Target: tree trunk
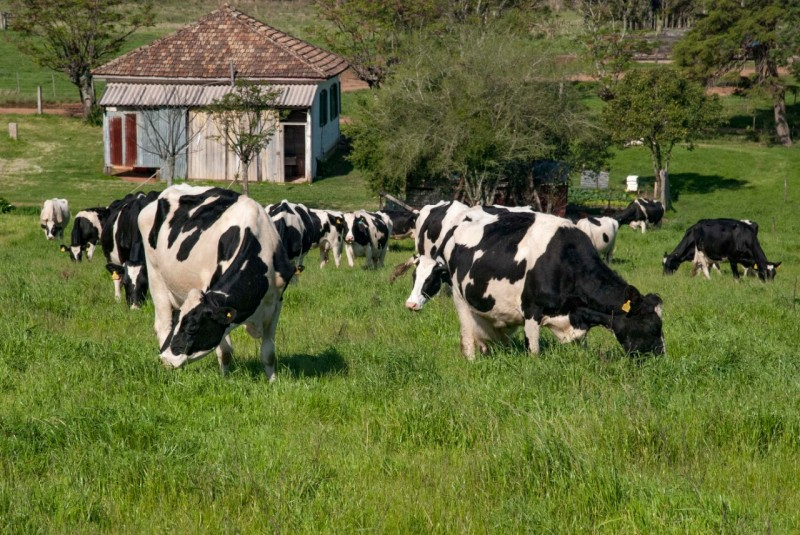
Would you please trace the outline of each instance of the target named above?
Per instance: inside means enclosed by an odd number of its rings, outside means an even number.
[[[670,191],[668,169],[661,169],[659,172],[660,184],[661,182],[660,200],[665,210],[671,209],[671,204]]]
[[[781,89],[779,90],[776,89],[773,93],[773,107],[776,131],[776,136],[780,144],[787,147],[791,146],[792,144],[791,134],[787,120],[787,116],[785,100],[785,91]]]
[[[78,85],[83,109],[83,120],[86,121],[90,118],[93,109],[96,103],[96,98],[91,73],[87,73],[80,76],[79,83]]]
[[[162,179],[166,181],[167,187],[173,186],[173,179],[175,174],[175,170],[176,158],[173,156],[168,156],[167,159],[167,165],[163,169]]]
[[[249,197],[249,183],[248,179],[249,175],[249,168],[250,162],[242,161],[242,194]]]

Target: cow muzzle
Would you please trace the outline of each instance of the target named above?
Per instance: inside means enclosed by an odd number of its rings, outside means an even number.
[[[423,307],[423,305],[414,301],[408,300],[410,301],[406,301],[405,306],[408,310],[415,311],[415,312],[420,311]]]

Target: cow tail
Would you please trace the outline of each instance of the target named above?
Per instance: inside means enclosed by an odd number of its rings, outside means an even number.
[[[412,256],[410,259],[403,263],[396,266],[395,267],[389,277],[390,284],[394,283],[396,279],[404,275],[415,263],[415,258]]]

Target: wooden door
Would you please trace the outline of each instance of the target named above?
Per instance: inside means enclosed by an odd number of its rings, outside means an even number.
[[[285,180],[290,180],[296,178],[305,177],[305,125],[284,125],[284,174]]]
[[[119,166],[123,165],[123,152],[122,119],[119,117],[113,117],[109,119],[109,135],[110,163],[114,166]]]
[[[137,135],[136,114],[125,114],[125,165],[131,167],[136,166],[137,154]]]

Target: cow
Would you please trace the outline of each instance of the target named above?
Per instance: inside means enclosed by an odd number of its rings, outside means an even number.
[[[491,341],[508,341],[511,330],[523,325],[529,353],[538,354],[540,327],[548,327],[562,344],[583,337],[592,326],[601,325],[611,330],[626,352],[664,354],[665,348],[662,327],[662,300],[655,294],[642,295],[635,287],[627,283],[604,263],[586,235],[569,221],[552,215],[525,211],[498,210],[493,215],[482,211],[474,218],[468,213],[459,224],[443,230],[446,234],[437,253],[416,256],[413,288],[405,307],[418,312],[446,281],[452,282],[454,302],[461,326],[461,351],[470,361],[474,358],[476,346],[485,354]]]
[[[164,365],[177,368],[202,357],[215,349],[222,374],[226,374],[232,357],[230,331],[242,324],[250,336],[261,339],[260,354],[269,381],[274,381],[276,360],[274,340],[285,288],[295,273],[275,226],[262,206],[250,198],[222,188],[198,187],[182,184],[165,189],[156,201],[143,209],[138,218],[138,227],[144,239],[144,248],[155,313],[154,327]]]
[[[383,267],[389,239],[392,231],[392,222],[386,214],[368,212],[364,210],[360,210],[353,213],[344,214],[345,224],[345,231],[344,244],[349,266],[354,267],[354,258],[362,256],[366,257],[366,268],[373,268]]]
[[[329,257],[329,252],[333,252],[334,261],[337,268],[340,266],[342,246],[344,235],[345,222],[343,213],[338,211],[314,209],[308,209],[314,228],[314,235],[317,241],[314,245],[320,247],[320,268],[324,268],[328,261]]]
[[[53,198],[44,201],[40,214],[40,226],[43,230],[47,240],[52,240],[59,235],[63,240],[64,234],[64,228],[68,225],[70,218],[70,213],[67,199]]]
[[[278,203],[266,206],[266,211],[273,222],[289,258],[290,262],[295,268],[298,274],[304,270],[303,262],[306,254],[319,239],[314,236],[314,227],[307,208],[303,205],[292,203],[285,199]]]
[[[597,218],[590,216],[578,220],[575,225],[589,237],[593,245],[606,263],[610,264],[615,246],[615,242],[619,224],[616,219],[609,217],[601,217]]]
[[[780,262],[769,262],[759,243],[757,235],[758,227],[753,221],[721,218],[700,220],[686,230],[682,239],[671,253],[665,253],[662,261],[664,274],[673,274],[683,262],[692,261],[692,277],[701,269],[706,278],[710,279],[709,267],[714,263],[726,260],[730,263],[734,280],[740,277],[737,264],[741,264],[746,268],[753,268],[762,281],[773,280]]]
[[[415,224],[420,212],[416,210],[411,211],[407,210],[394,210],[382,209],[378,213],[387,215],[392,222],[392,233],[391,238],[399,240],[410,237],[414,237]]]
[[[159,192],[153,191],[147,194],[129,194],[124,198],[113,202],[109,207],[109,214],[103,227],[100,241],[107,262],[106,269],[111,275],[114,284],[115,300],[120,301],[120,286],[124,287],[127,305],[134,309],[140,308],[148,292],[148,280],[144,254],[144,245],[137,224],[137,219],[141,210],[157,198]]]
[[[660,201],[652,201],[642,198],[638,198],[632,202],[623,210],[614,217],[620,225],[627,224],[633,229],[640,228],[642,233],[645,233],[647,225],[655,226],[659,226],[664,214],[664,208]]]
[[[62,251],[69,251],[71,259],[75,262],[81,262],[84,250],[87,258],[91,262],[97,244],[100,240],[103,226],[109,214],[109,209],[106,207],[96,207],[94,208],[88,208],[80,211],[75,215],[71,237],[70,247],[62,246]]]

